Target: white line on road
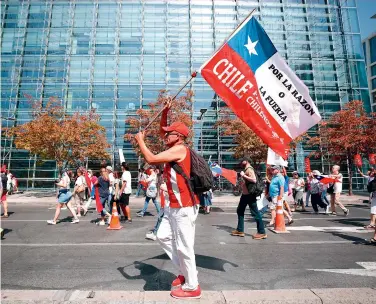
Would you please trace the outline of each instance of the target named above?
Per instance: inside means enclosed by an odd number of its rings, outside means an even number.
[[[313,269],[309,269],[307,270],[322,272],[326,272],[342,274],[354,275],[363,276],[376,277],[376,262],[358,262],[356,263],[364,268],[364,269]]]
[[[293,241],[289,242],[278,242],[278,244],[284,244],[288,245],[293,244],[313,244],[311,245],[318,244],[345,244],[354,243],[354,241]]]
[[[56,244],[50,243],[43,244],[43,243],[3,243],[2,242],[1,247],[7,246],[28,247],[53,247],[74,246],[155,246],[160,244],[157,242],[135,242],[133,243],[60,243]]]
[[[293,231],[306,231],[327,232],[333,232],[362,233],[368,233],[373,232],[372,230],[368,230],[361,227],[356,226],[344,227],[335,227],[329,226],[325,227],[307,226],[289,226],[286,230]]]

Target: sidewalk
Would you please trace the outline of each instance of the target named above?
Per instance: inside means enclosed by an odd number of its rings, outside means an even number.
[[[7,197],[8,201],[10,205],[15,204],[36,204],[47,205],[51,206],[56,204],[56,198],[55,196],[56,192],[52,191],[44,192],[30,191],[19,194],[14,194]],[[239,204],[240,196],[234,196],[233,194],[225,193],[221,193],[215,192],[214,197],[212,202],[213,206],[220,207],[235,207]],[[340,199],[343,204],[348,205],[368,205],[363,203],[363,200],[368,200],[368,193],[360,192],[348,197],[347,193],[342,194]],[[133,206],[142,206],[144,202],[144,197],[135,198],[133,194],[130,198],[130,204]],[[292,202],[292,197],[289,197],[289,202]]]
[[[17,303],[94,303],[98,304],[111,303],[188,303],[223,304],[234,303],[241,304],[261,304],[333,304],[355,304],[353,303],[369,304],[376,303],[376,289],[372,288],[330,288],[326,289],[255,290],[208,291],[204,291],[200,300],[178,300],[171,297],[168,291],[102,291],[58,290],[1,290],[1,303]]]

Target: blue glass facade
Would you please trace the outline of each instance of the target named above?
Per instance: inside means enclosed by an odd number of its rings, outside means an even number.
[[[136,110],[155,100],[160,89],[175,91],[214,51],[243,18],[253,9],[278,50],[308,87],[324,118],[339,110],[343,104],[353,99],[362,99],[369,110],[370,104],[355,0],[133,0],[79,0],[54,1],[6,0],[1,2],[1,111],[3,128],[26,122],[30,117],[30,107],[24,94],[46,101],[53,95],[63,100],[68,113],[96,108],[101,117],[101,124],[106,127],[108,140],[111,144],[112,164],[118,162],[117,149],[123,148],[126,160],[136,167],[138,160],[130,145],[122,138],[127,131],[126,118],[136,115]],[[212,128],[221,114],[220,110],[225,105],[200,76],[189,87],[195,91],[193,115],[195,121],[200,114],[200,109],[207,109],[203,120],[195,124],[195,146],[200,151],[202,135],[204,155],[228,168],[235,166],[236,162],[228,150],[233,145],[231,137],[219,136],[220,130]],[[21,187],[52,187],[56,164],[50,160],[39,162],[37,156],[15,149],[10,140],[2,136],[1,145],[1,159],[19,179]],[[322,169],[321,160],[313,161],[312,165]],[[303,144],[300,155],[308,154]],[[299,166],[303,166],[303,159],[299,159]],[[89,160],[89,166],[98,166]]]

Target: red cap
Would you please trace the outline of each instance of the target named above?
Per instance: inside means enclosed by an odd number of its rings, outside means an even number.
[[[165,127],[161,128],[166,132],[170,132],[175,131],[181,134],[186,137],[188,137],[189,131],[188,127],[183,123],[181,122],[175,122],[170,125],[170,126]]]

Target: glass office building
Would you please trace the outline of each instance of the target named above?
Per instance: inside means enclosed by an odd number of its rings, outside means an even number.
[[[366,64],[366,68],[368,81],[368,85],[370,90],[371,102],[371,106],[373,107],[373,111],[376,111],[376,32],[372,34],[367,38],[363,40],[363,49],[365,57]],[[376,19],[376,15],[372,18]]]
[[[233,29],[253,10],[279,51],[308,87],[323,117],[327,118],[350,100],[363,99],[366,109],[371,110],[355,0],[94,0],[90,1],[82,0],[2,0],[1,6],[1,111],[3,128],[26,122],[30,119],[30,105],[24,95],[45,101],[54,95],[63,101],[68,113],[96,108],[101,117],[101,124],[106,127],[108,139],[111,145],[112,165],[118,163],[118,149],[122,147],[127,161],[132,164],[132,170],[136,171],[138,160],[131,146],[122,138],[128,129],[125,120],[129,117],[136,115],[136,110],[155,100],[160,89],[167,89],[174,93],[189,77],[191,71],[196,70],[218,48]],[[203,150],[204,156],[228,168],[233,168],[237,163],[229,149],[233,145],[231,137],[220,136],[220,130],[214,128],[214,124],[221,116],[221,110],[225,105],[199,75],[190,86],[195,92],[192,116],[197,122],[195,126],[195,145],[197,150]],[[56,175],[56,166],[53,160],[38,161],[36,156],[15,148],[10,140],[2,136],[1,147],[1,159],[18,178],[21,187],[53,187],[53,181]],[[309,153],[302,144],[298,149],[298,156],[294,165],[303,172],[303,157]],[[322,169],[326,160],[311,160],[312,166]],[[201,109],[208,109],[201,120],[197,120]],[[89,159],[89,167],[99,166]]]

